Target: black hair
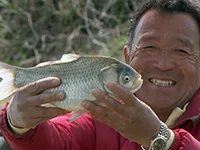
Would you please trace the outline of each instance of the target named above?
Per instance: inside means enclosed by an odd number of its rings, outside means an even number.
[[[176,12],[174,13],[178,12],[185,13],[191,15],[196,21],[198,25],[200,32],[200,6],[196,5],[198,4],[193,1],[195,0],[149,0],[141,6],[136,12],[131,20],[131,25],[128,34],[127,43],[126,43],[130,51],[132,48],[132,46],[136,28],[138,24],[138,23],[142,17],[148,10],[153,9],[158,11],[162,13],[163,12],[171,13]]]

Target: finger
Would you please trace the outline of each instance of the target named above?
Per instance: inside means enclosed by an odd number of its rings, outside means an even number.
[[[125,125],[122,117],[113,111],[111,111],[108,109],[104,107],[97,105],[94,104],[88,101],[84,101],[81,103],[84,108],[88,110],[90,115],[96,119],[118,130],[123,127],[123,129]]]
[[[70,113],[70,111],[65,110],[58,108],[50,107],[52,108],[48,107],[50,108],[42,107],[38,107],[35,112],[34,115],[30,116],[29,115],[28,127],[34,127],[39,124],[43,122],[47,121],[58,116],[64,115],[68,113]]]
[[[89,111],[89,114],[97,119],[102,121],[105,122],[109,120],[113,120],[115,118],[111,119],[110,117],[112,113],[109,109],[106,108],[99,105],[97,105],[89,101],[85,100],[80,104],[84,107],[82,108],[84,108]],[[116,119],[116,116],[115,117]]]
[[[132,92],[127,89],[122,87],[118,84],[114,82],[108,82],[106,85],[107,88],[115,95],[119,96],[120,100],[121,98],[125,104],[130,105],[135,105],[137,103],[137,99],[136,98],[133,94]]]
[[[120,101],[120,100],[117,99],[111,95],[107,95],[106,93],[99,89],[96,89],[92,90],[92,95],[99,101],[104,104],[110,109],[115,110],[121,108],[119,107],[123,107],[123,106]]]
[[[69,113],[72,111],[65,110],[60,108],[54,107],[47,107],[39,106],[41,107],[36,107],[34,111],[31,112],[35,112],[30,115],[31,120],[32,119],[45,120],[46,120],[62,115],[67,114],[65,113]]]
[[[85,100],[81,102],[81,104],[83,107],[85,109],[91,113],[92,114],[97,114],[101,116],[105,115],[104,114],[104,111],[107,111],[107,108],[103,107],[99,105],[96,105],[96,104],[86,100]]]
[[[127,107],[129,106],[125,106],[122,104],[117,100],[113,97],[106,94],[102,91],[99,89],[95,89],[92,91],[92,95],[99,101],[106,105],[108,109],[109,109],[116,112],[122,116],[127,114],[127,109],[128,111]]]
[[[105,111],[103,116],[99,116],[98,114],[90,114],[92,117],[101,122],[109,126],[110,127],[111,127],[118,131],[121,129],[124,129],[126,125],[125,122],[124,122],[122,117],[117,115],[118,114],[116,114],[112,112],[108,113],[106,112]]]
[[[25,86],[19,90],[22,90],[20,91],[27,93],[25,94],[33,95],[38,94],[47,89],[57,87],[60,83],[60,79],[56,77],[50,77],[42,79],[41,79],[37,81],[31,83],[26,86]]]
[[[40,106],[40,105],[56,101],[60,101],[64,100],[64,92],[62,91],[59,91],[55,92],[45,92],[38,95],[33,96],[28,98],[28,99],[25,103],[28,105],[36,106]]]

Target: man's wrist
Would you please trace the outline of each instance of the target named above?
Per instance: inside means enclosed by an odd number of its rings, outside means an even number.
[[[6,115],[8,123],[9,126],[13,133],[20,135],[24,134],[30,130],[32,128],[19,128],[14,126],[11,121],[10,118],[8,111],[7,111]]]
[[[160,129],[156,137],[153,140],[152,139],[148,148],[143,148],[145,147],[141,146],[142,150],[165,150],[169,149],[172,144],[174,140],[174,135],[173,131],[168,128],[167,125],[162,122],[161,123]]]

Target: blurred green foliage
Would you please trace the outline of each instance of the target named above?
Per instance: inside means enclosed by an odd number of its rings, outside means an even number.
[[[122,59],[121,58],[122,54],[122,49],[126,40],[126,37],[129,26],[129,21],[135,9],[142,2],[139,0],[100,0],[102,1],[94,0],[27,0],[0,0],[0,60],[12,64],[22,66],[33,66],[43,61],[59,59],[63,53],[74,53],[86,55],[108,55]]]

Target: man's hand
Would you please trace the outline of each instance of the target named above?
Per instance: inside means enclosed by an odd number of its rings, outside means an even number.
[[[151,108],[141,101],[136,98],[130,91],[118,85],[117,83],[110,82],[105,86],[116,96],[110,96],[106,94],[106,93],[98,89],[93,90],[92,93],[95,98],[99,101],[105,105],[105,107],[98,105],[96,105],[88,101],[83,101],[82,106],[89,111],[89,114],[98,120],[106,124],[111,127],[117,131],[126,138],[139,144],[143,145],[144,147],[148,147],[150,143],[151,140],[156,136],[159,131],[160,127],[160,121],[156,115],[151,109]]]
[[[42,122],[50,119],[57,116],[62,115],[68,112],[68,111],[58,108],[53,107],[49,108],[41,106],[43,104],[49,103],[55,101],[60,101],[64,100],[64,93],[60,91],[54,92],[48,92],[40,93],[47,89],[52,88],[59,86],[60,82],[61,81],[57,78],[53,77],[49,77],[49,78],[42,79],[32,83],[28,84],[28,85],[21,88],[16,92],[13,95],[7,110],[8,115],[10,118],[11,124],[16,127],[21,128],[30,128],[34,127],[40,123]]]

